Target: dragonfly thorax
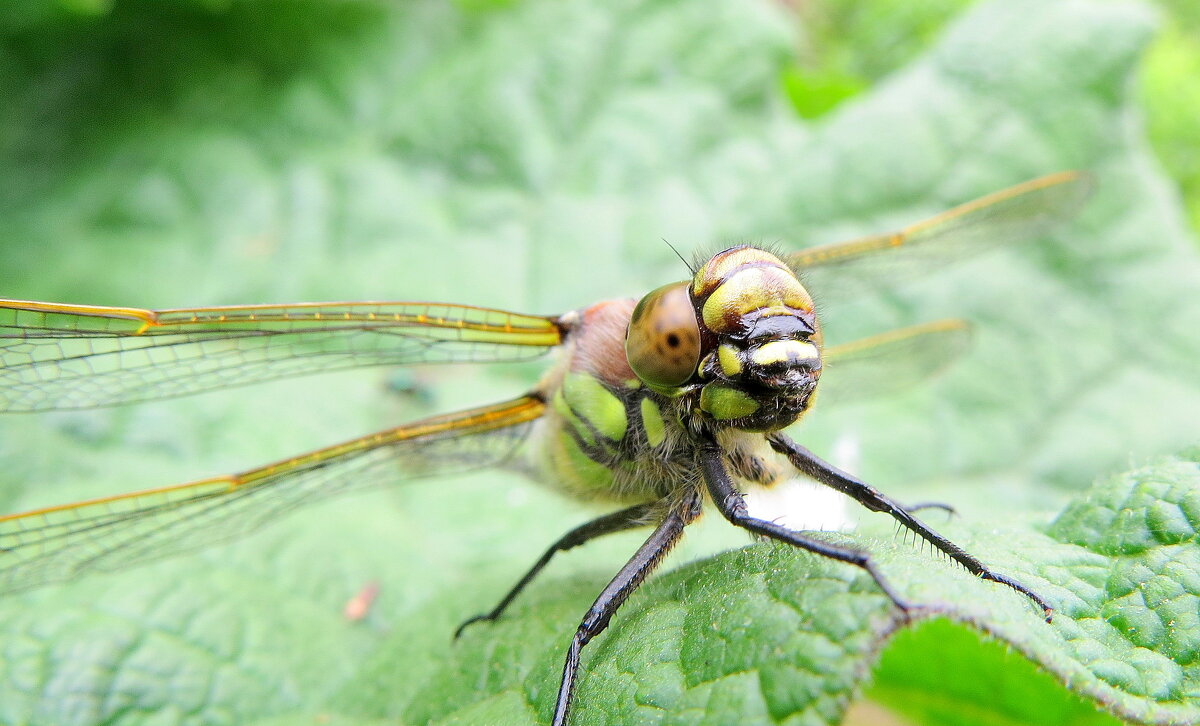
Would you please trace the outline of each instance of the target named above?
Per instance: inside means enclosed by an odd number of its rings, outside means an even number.
[[[820,331],[811,298],[791,269],[771,253],[752,247],[740,246],[717,253],[698,270],[692,280],[666,285],[645,296],[634,310],[626,336],[626,352],[632,370],[649,387],[670,397],[694,397],[695,414],[719,425],[754,431],[778,430],[793,423],[807,410],[821,371]]]

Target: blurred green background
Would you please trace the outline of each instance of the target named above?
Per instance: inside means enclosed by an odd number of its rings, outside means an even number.
[[[964,316],[979,326],[975,350],[937,383],[869,404],[818,412],[795,435],[823,455],[848,446],[855,469],[900,499],[945,499],[960,508],[950,534],[1006,543],[1005,525],[1038,532],[1092,480],[1194,444],[1200,403],[1196,228],[1200,223],[1200,17],[1193,3],[798,1],[435,2],[18,0],[0,18],[0,296],[146,307],[347,299],[435,299],[553,314],[683,277],[666,239],[690,257],[742,240],[791,248],[895,228],[1007,185],[1064,168],[1087,168],[1100,182],[1092,205],[1053,240],[991,255],[927,280],[825,311],[833,342],[940,317]],[[325,504],[235,546],[21,595],[0,604],[0,722],[45,724],[302,723],[543,723],[565,643],[580,614],[637,541],[622,535],[558,564],[509,620],[455,647],[448,639],[457,620],[487,607],[550,540],[592,514],[511,476],[478,475]],[[417,395],[394,395],[390,371],[338,374],[125,409],[0,419],[0,496],[5,512],[235,471],[432,412],[499,400],[529,387],[540,366],[415,373]],[[695,675],[714,665],[668,636],[651,669],[636,649],[674,621],[653,608],[683,575],[637,601],[589,657],[576,723],[836,723],[874,659],[868,646],[845,681],[805,700],[784,688]],[[1113,723],[1044,670],[963,628],[936,623],[904,636],[885,655],[867,700],[910,723]],[[1082,691],[1154,723],[1153,701],[1195,703],[1195,673],[1159,694],[1152,679],[1073,679]],[[672,563],[702,558],[746,540],[707,520]],[[340,606],[373,579],[383,593],[364,623],[346,623]],[[854,515],[865,531],[895,544],[888,523]],[[696,598],[726,601],[717,575]],[[912,665],[938,656],[950,664],[925,675]]]

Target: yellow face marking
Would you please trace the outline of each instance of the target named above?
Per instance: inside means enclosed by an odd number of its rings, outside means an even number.
[[[794,279],[792,269],[779,258],[764,250],[748,247],[737,247],[718,253],[696,272],[692,282],[692,292],[695,297],[702,298],[710,294],[736,274],[750,269],[777,270]]]
[[[755,364],[763,366],[791,361],[811,360],[819,358],[818,349],[813,343],[794,340],[780,340],[766,343],[752,351],[750,355],[751,359]]]
[[[742,372],[742,364],[734,347],[728,344],[719,346],[717,354],[719,363],[723,372],[727,377],[732,378],[736,377]]]
[[[714,290],[704,302],[702,314],[705,325],[715,333],[729,333],[738,329],[745,315],[766,308],[772,315],[793,314],[798,311],[812,311],[812,299],[790,270],[780,267],[747,267],[736,271]]]
[[[783,263],[771,254],[759,249],[748,247],[727,250],[713,257],[698,271],[693,280],[693,294],[701,296],[716,287],[725,278],[739,268],[747,265],[762,264],[774,264],[782,267]]]

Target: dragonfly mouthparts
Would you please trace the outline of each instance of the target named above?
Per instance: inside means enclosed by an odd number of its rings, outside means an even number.
[[[759,375],[751,375],[751,382],[765,391],[787,395],[801,392],[804,389],[814,389],[818,378],[811,369],[796,367],[790,367],[776,372],[764,372]]]
[[[744,353],[745,364],[743,374],[748,379],[773,387],[779,388],[802,383],[809,379],[815,380],[822,367],[820,353],[815,343],[806,339],[785,338],[769,340],[752,346]]]

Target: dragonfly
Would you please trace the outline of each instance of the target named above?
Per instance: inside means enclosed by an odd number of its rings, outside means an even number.
[[[827,347],[810,288],[834,299],[859,285],[886,284],[1001,245],[1038,237],[1079,210],[1091,186],[1085,173],[1063,171],[996,192],[895,232],[779,254],[748,245],[734,246],[689,267],[690,278],[661,286],[639,299],[612,299],[554,317],[455,304],[419,302],[338,302],[156,310],[0,299],[0,411],[11,413],[94,408],[174,397],[284,377],[352,367],[522,361],[559,349],[558,358],[531,390],[511,400],[404,424],[243,472],[0,516],[0,592],[13,592],[213,545],[257,529],[302,504],[384,483],[492,466],[515,469],[577,500],[608,505],[610,512],[572,529],[552,544],[492,609],[463,623],[456,638],[472,623],[497,620],[556,554],[608,534],[646,527],[651,533],[588,608],[568,646],[551,723],[567,725],[584,650],[708,506],[742,530],[862,569],[902,614],[915,608],[876,566],[869,552],[751,515],[743,493],[803,475],[895,520],[977,576],[1022,594],[1049,620],[1052,604],[1016,579],[994,570],[931,528],[909,508],[794,442],[783,431],[810,411],[819,393],[874,393],[940,366],[961,351],[969,331],[963,320],[937,321]]]

